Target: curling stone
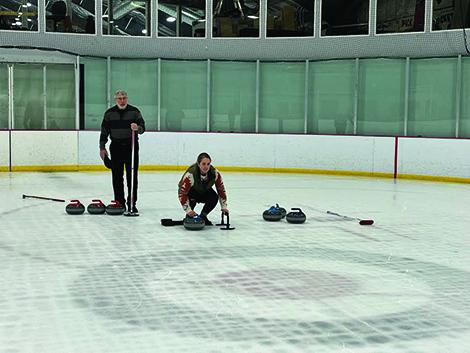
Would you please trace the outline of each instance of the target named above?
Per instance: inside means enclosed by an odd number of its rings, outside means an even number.
[[[88,213],[93,214],[104,214],[106,211],[106,207],[102,202],[101,200],[95,199],[96,200],[92,200],[92,203],[88,205],[87,209]]]
[[[286,218],[286,220],[290,223],[298,223],[296,224],[304,223],[306,220],[306,215],[302,212],[300,208],[292,208],[293,211],[299,211],[297,212],[291,212],[287,213]]]
[[[107,205],[105,211],[108,215],[121,215],[126,211],[126,207],[118,202],[118,201],[113,200],[111,204]]]
[[[271,208],[263,212],[263,219],[267,221],[279,221],[282,219],[282,215],[281,211],[274,206],[271,206]]]
[[[278,209],[281,213],[282,218],[283,220],[286,216],[287,212],[285,208],[281,207],[277,204],[276,205],[276,209]]]
[[[184,220],[183,224],[186,230],[202,230],[205,226],[205,222],[201,217],[197,216],[193,217],[186,217]]]
[[[65,210],[66,210],[67,213],[73,215],[83,214],[85,210],[85,206],[82,204],[81,204],[79,200],[71,200],[71,203],[67,205]]]

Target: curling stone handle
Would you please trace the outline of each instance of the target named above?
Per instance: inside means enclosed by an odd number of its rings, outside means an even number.
[[[291,208],[291,210],[302,212],[303,211],[299,208]]]

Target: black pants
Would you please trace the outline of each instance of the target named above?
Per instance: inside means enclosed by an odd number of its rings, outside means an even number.
[[[113,141],[110,146],[111,159],[113,163],[112,176],[112,180],[115,200],[125,206],[126,202],[124,191],[124,183],[123,179],[124,169],[124,165],[126,170],[127,190],[127,205],[130,206],[131,200],[130,201],[131,189],[131,151],[132,147],[131,142],[127,143],[121,143]],[[137,200],[138,177],[139,155],[139,145],[137,141],[135,141],[134,150],[134,174],[133,197],[134,206]]]
[[[188,195],[190,207],[194,210],[196,203],[204,203],[204,206],[202,210],[201,215],[206,215],[210,213],[214,209],[217,204],[219,198],[215,190],[211,188],[204,193],[203,194],[199,194],[191,190],[189,191]]]

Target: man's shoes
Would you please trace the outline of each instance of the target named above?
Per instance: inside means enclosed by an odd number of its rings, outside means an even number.
[[[128,207],[128,210],[124,212],[124,216],[139,216],[139,214],[138,210],[135,205],[134,205],[131,210],[131,207]]]
[[[205,225],[207,226],[211,226],[214,224],[209,220],[208,220],[207,216],[201,216],[199,217],[205,221]]]

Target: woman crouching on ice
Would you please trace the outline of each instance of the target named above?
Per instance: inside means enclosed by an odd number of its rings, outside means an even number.
[[[178,196],[181,204],[187,216],[192,217],[196,216],[194,209],[197,203],[204,203],[204,207],[199,215],[205,222],[207,226],[212,225],[207,216],[215,207],[218,200],[223,213],[228,214],[226,192],[220,172],[211,165],[211,158],[207,153],[203,152],[197,157],[197,163],[191,165],[185,173],[179,183]],[[215,184],[217,192],[211,187]]]

